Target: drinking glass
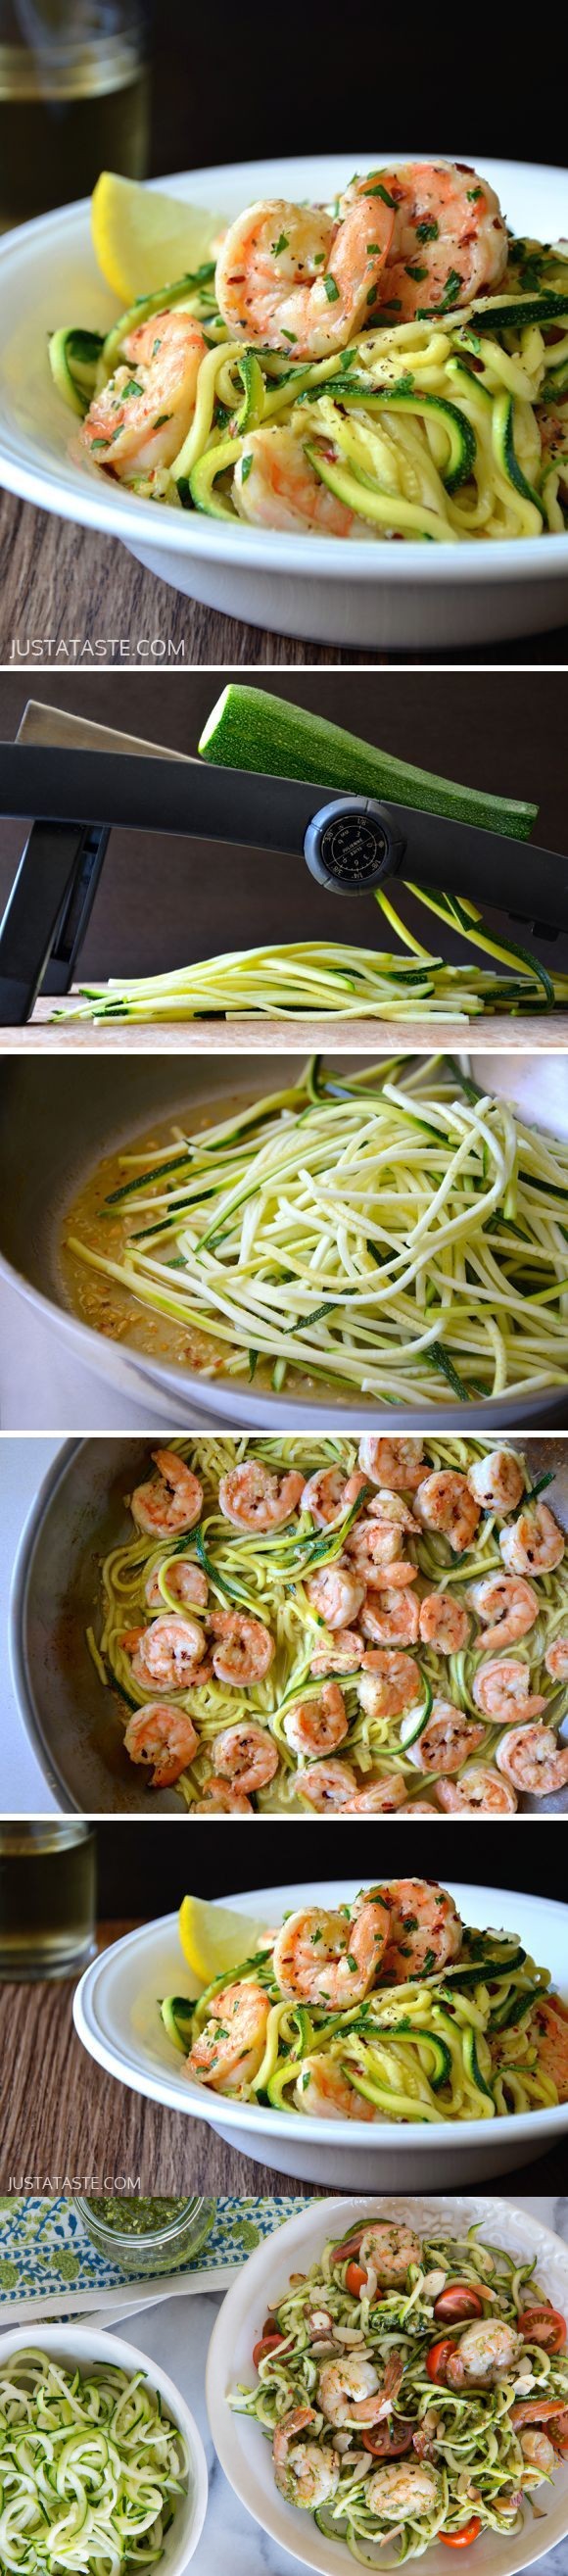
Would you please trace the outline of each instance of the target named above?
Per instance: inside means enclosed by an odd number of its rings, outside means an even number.
[[[149,118],[149,78],[146,57],[146,16],[143,0],[0,0],[0,232],[38,214],[91,192],[102,168],[109,168],[136,179],[144,178],[148,162]]]

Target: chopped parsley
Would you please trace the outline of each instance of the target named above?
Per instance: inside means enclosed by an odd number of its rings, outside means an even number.
[[[254,460],[252,452],[250,452],[242,458],[241,467],[241,483],[247,480],[251,472]],[[258,1353],[251,1351],[249,1354],[249,1379],[252,1379],[257,1365]]]
[[[478,186],[473,189],[466,192],[468,202],[474,203],[483,198],[483,191],[481,187]]]
[[[439,227],[438,222],[434,219],[425,219],[415,226],[418,241],[422,244],[438,239],[439,235]]]
[[[398,202],[388,191],[382,183],[378,182],[369,186],[362,192],[365,196],[372,197],[379,197],[385,204],[389,208],[395,210]]]
[[[421,283],[428,275],[428,271],[427,267],[419,265],[407,265],[405,271],[406,275],[412,280],[417,283]]]
[[[276,258],[284,252],[289,247],[289,238],[282,232],[279,237],[278,241],[271,245],[272,254]]]
[[[339,290],[333,277],[328,272],[323,280],[324,289],[328,300],[331,303],[339,299]]]

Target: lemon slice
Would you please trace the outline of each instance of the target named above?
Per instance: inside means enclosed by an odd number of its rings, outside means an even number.
[[[182,1902],[179,1913],[179,1933],[184,1956],[193,1973],[205,1986],[226,1970],[230,1971],[255,1951],[260,1936],[265,1928],[259,1921],[234,1912],[226,1906],[204,1901],[187,1894]]]
[[[92,237],[96,256],[104,278],[126,308],[138,296],[152,293],[198,267],[214,254],[213,243],[226,226],[227,217],[152,190],[112,172],[103,171],[95,187],[91,204]]]

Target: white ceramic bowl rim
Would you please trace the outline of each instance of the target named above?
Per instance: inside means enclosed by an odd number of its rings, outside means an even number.
[[[162,2074],[156,2044],[146,2050],[132,2019],[125,2015],[119,2038],[111,2034],[105,2016],[105,1989],[118,1959],[128,1968],[139,1955],[142,1972],[160,1938],[177,1938],[177,1914],[167,1915],[122,1938],[87,1968],[76,1989],[73,2008],[76,2030],[86,2049],[103,2068],[140,2093],[217,2127],[222,2118],[223,2130],[254,2132],[258,2139],[278,2138],[324,2146],[348,2146],[352,2153],[395,2141],[402,2152],[429,2148],[452,2154],[455,2147],[481,2146],[496,2128],[502,2141],[524,2137],[531,2141],[568,2131],[568,2103],[504,2116],[490,2123],[486,2120],[402,2124],[378,2120],[372,2126],[358,2121],[328,2121],[299,2113],[287,2113],[237,2100],[192,2083],[183,2072],[168,2074],[165,2039]],[[543,1920],[542,1945],[546,1948],[546,1916],[551,1917],[566,1940],[566,1908],[558,1903],[508,1890],[484,1889],[450,1880],[445,1882],[465,1921],[477,1921],[476,1904],[489,1923],[488,1907],[518,1908],[517,1925],[521,1939],[528,1933],[527,1915],[535,1918],[536,1942],[524,1941],[542,1967],[548,1964],[539,1951],[539,1923]],[[316,1906],[354,1900],[360,1883],[353,1878],[290,1889],[282,1888],[247,1891],[223,1900],[231,1910],[264,1921],[309,1901]],[[179,1945],[181,1987],[191,1991],[191,1979]]]
[[[49,451],[26,458],[16,415],[11,426],[5,414],[0,421],[0,480],[9,490],[72,521],[117,535],[133,548],[150,546],[175,555],[223,561],[250,569],[336,580],[340,563],[348,580],[364,587],[378,583],[385,574],[401,588],[423,576],[430,587],[511,582],[567,578],[567,541],[564,535],[483,545],[471,540],[449,547],[361,540],[342,551],[339,541],[319,536],[296,537],[208,519],[197,514],[158,508],[117,487],[104,486],[95,469],[72,464],[63,449],[60,462],[50,460]],[[150,183],[203,206],[226,203],[232,215],[259,194],[328,197],[348,181],[352,171],[432,156],[407,150],[401,152],[339,154],[230,165],[176,174]],[[3,281],[21,272],[22,285],[28,260],[50,237],[55,258],[89,224],[90,201],[86,198],[10,231],[0,242],[0,329]],[[484,155],[476,156],[484,174],[503,196],[508,186],[520,193],[539,179],[565,201],[566,173],[554,166],[495,161]]]
[[[344,2541],[330,2547],[307,2512],[301,2515],[280,2496],[274,2482],[269,2445],[258,2424],[228,2407],[227,2394],[242,2378],[252,2384],[251,2349],[276,2292],[281,2294],[292,2270],[308,2270],[329,2237],[346,2236],[362,2215],[409,2223],[429,2234],[458,2234],[477,2222],[484,2242],[499,2244],[522,2260],[536,2259],[539,2282],[557,2304],[568,2306],[568,2247],[533,2215],[509,2202],[471,2193],[437,2196],[434,2190],[419,2197],[361,2194],[330,2198],[323,2204],[309,2204],[279,2227],[250,2255],[225,2297],[213,2331],[206,2369],[206,2396],[211,2432],[225,2476],[249,2512],[279,2546],[327,2575],[347,2576],[354,2563]],[[546,2520],[533,2526],[528,2502],[523,2532],[512,2537],[485,2532],[474,2555],[485,2576],[512,2576],[512,2571],[532,2563],[568,2530],[568,2474],[559,2462],[553,2487],[538,2491]],[[428,2550],[425,2564],[434,2576],[444,2576],[440,2542]]]
[[[78,2367],[108,2363],[134,2375],[142,2369],[150,2384],[164,2401],[172,2420],[184,2438],[189,2456],[189,2485],[176,2503],[176,2512],[165,2539],[163,2555],[159,2563],[166,2576],[181,2576],[199,2543],[206,2512],[208,2492],[208,2474],[204,2447],[195,2419],[183,2395],[162,2366],[145,2352],[106,2328],[94,2328],[79,2317],[71,2317],[68,2322],[55,2324],[35,2318],[32,2310],[28,2326],[0,2327],[0,2369],[15,2353],[33,2349],[50,2353]]]

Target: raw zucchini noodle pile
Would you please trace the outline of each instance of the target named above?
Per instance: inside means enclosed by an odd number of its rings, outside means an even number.
[[[448,926],[501,960],[510,970],[506,977],[482,968],[449,964],[416,941],[389,898],[380,891],[375,896],[395,933],[412,953],[410,961],[402,954],[315,940],[224,953],[175,972],[100,985],[82,985],[78,998],[53,1012],[53,1021],[134,1022],[185,1020],[201,1016],[231,1018],[253,1013],[284,1020],[296,1014],[319,1019],[324,1015],[344,1019],[372,1018],[378,1021],[464,1023],[505,1010],[513,1015],[565,1006],[568,1001],[568,975],[552,974],[530,953],[492,938],[477,907],[467,899],[438,894],[429,898],[414,886],[412,890]]]
[[[529,1124],[500,1097],[485,1095],[451,1057],[435,1059],[386,1059],[355,1074],[326,1074],[315,1061],[296,1082],[194,1135],[174,1127],[170,1155],[131,1151],[122,1157],[125,1179],[106,1206],[115,1221],[120,1255],[96,1251],[86,1237],[66,1236],[71,1256],[128,1289],[137,1303],[211,1337],[227,1375],[252,1377],[258,1366],[279,1391],[296,1370],[306,1384],[379,1403],[438,1407],[442,1401],[519,1397],[566,1384],[568,1369],[568,1146]]]
[[[497,290],[456,308],[461,277],[450,268],[447,292],[437,308],[398,325],[390,318],[371,325],[334,353],[311,363],[229,336],[216,302],[214,261],[138,300],[105,337],[76,327],[59,329],[50,340],[51,367],[58,391],[75,415],[83,416],[130,354],[124,343],[155,315],[180,311],[194,317],[203,337],[193,420],[170,464],[130,464],[125,480],[138,496],[240,526],[242,477],[253,454],[249,439],[259,427],[287,429],[314,473],[353,517],[345,530],[351,538],[398,538],[450,545],[466,541],[523,540],[565,530],[568,493],[568,428],[562,406],[568,380],[568,260],[561,250],[520,239],[510,241],[506,272]],[[113,473],[111,418],[89,451],[97,468]],[[133,372],[117,398],[121,427],[125,391],[133,412],[143,388]],[[160,410],[155,427],[169,415]]]
[[[130,1758],[163,1764],[192,1815],[205,1813],[216,1786],[230,1810],[232,1783],[239,1811],[358,1812],[359,1798],[387,1813],[420,1805],[426,1787],[430,1812],[513,1812],[526,1787],[544,1794],[568,1776],[568,1751],[557,1738],[568,1711],[568,1573],[562,1533],[548,1506],[539,1513],[539,1497],[552,1480],[546,1473],[535,1484],[520,1451],[492,1451],[484,1440],[370,1441],[325,1437],[272,1439],[218,1437],[175,1445],[148,1458],[148,1481],[130,1497],[136,1519],[138,1491],[156,1497],[155,1523],[112,1550],[102,1562],[96,1626],[86,1634],[100,1680],[114,1692]],[[181,1645],[195,1636],[196,1659],[185,1676],[173,1664],[156,1738],[155,1680],[137,1666],[132,1640],[152,1636],[169,1616]],[[254,1654],[240,1681],[218,1676],[209,1656],[223,1641],[212,1623],[224,1615]],[[506,1573],[500,1538],[516,1531],[520,1504],[529,1517],[527,1537],[534,1561],[530,1583]],[[160,1535],[159,1501],[164,1468],[174,1497],[189,1482],[193,1525]],[[350,1626],[337,1627],[336,1587],[358,1575],[357,1548],[371,1548]],[[273,1525],[254,1525],[261,1476],[271,1496],[284,1492],[283,1517]],[[232,1524],[223,1508],[229,1477],[241,1485],[243,1521]],[[480,1477],[506,1500],[477,1506],[466,1479]],[[511,1726],[533,1757],[516,1775],[508,1751]],[[440,1522],[466,1505],[458,1555]],[[433,1494],[431,1523],[420,1522],[420,1483],[442,1477]],[[477,1692],[488,1670],[497,1680],[483,1707]],[[152,1714],[146,1737],[131,1721],[150,1704]],[[326,1526],[315,1518],[313,1499],[333,1515]],[[374,1642],[376,1626],[386,1616],[385,1644]],[[188,1743],[178,1731],[184,1712],[191,1723]],[[351,1478],[360,1491],[345,1502]],[[503,1624],[512,1607],[514,1635]],[[539,1725],[530,1724],[536,1694]]]
[[[255,2386],[240,2383],[229,2392],[229,2406],[256,2422],[272,2445],[276,2484],[288,2502],[311,2512],[328,2540],[346,2543],[356,2563],[390,2568],[420,2555],[440,2538],[463,2548],[486,2531],[514,2535],[523,2529],[525,2499],[557,2470],[568,2445],[568,2369],[565,2321],[538,2288],[532,2264],[480,2239],[475,2226],[462,2237],[433,2232],[420,2237],[404,2222],[366,2219],[340,2240],[328,2239],[320,2259],[276,2296],[254,2349]],[[356,2416],[360,2390],[364,2419]]]
[[[4,2569],[26,2569],[26,2576],[60,2576],[60,2570],[93,2571],[93,2576],[108,2576],[160,2563],[177,2496],[184,2492],[188,2466],[185,2442],[177,2427],[171,2422],[143,2370],[130,2378],[118,2367],[97,2362],[89,2372],[66,2367],[54,2356],[31,2347],[0,2365],[0,2438],[1,2460],[0,2553]]]
[[[207,2090],[281,2112],[331,2120],[431,2124],[482,2120],[535,2111],[568,2099],[568,2010],[550,1990],[550,1973],[536,1964],[517,1937],[495,1930],[479,1931],[462,1924],[450,1895],[431,1881],[410,1878],[376,1886],[332,1911],[306,1904],[285,1918],[281,1930],[260,1934],[257,1952],[211,1982],[195,2004],[176,1994],[162,2000],[161,2015],[170,2040],[184,2054],[189,2079]]]

